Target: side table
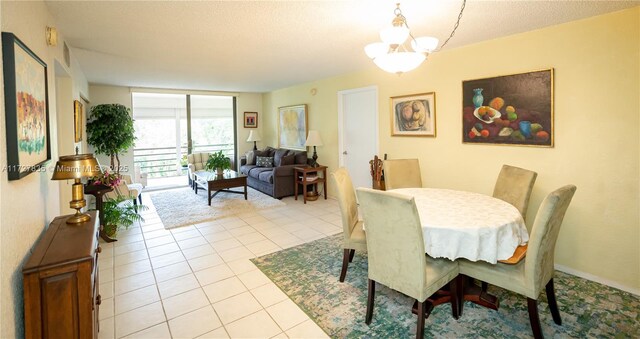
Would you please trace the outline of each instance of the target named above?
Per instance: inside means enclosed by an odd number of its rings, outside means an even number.
[[[85,185],[84,189],[84,193],[89,195],[93,195],[96,199],[96,210],[99,212],[98,215],[100,221],[99,234],[104,241],[108,243],[117,241],[117,239],[112,238],[108,236],[104,231],[103,214],[103,195],[114,190],[112,187],[104,185]]]
[[[301,184],[303,189],[303,199],[305,205],[308,199],[307,193],[308,185],[313,185],[313,191],[317,193],[318,191],[318,184],[321,183],[323,184],[324,197],[325,201],[327,198],[327,193],[326,174],[327,166],[321,166],[315,167],[306,166],[304,167],[294,167],[294,171],[295,189],[294,187],[295,200],[297,200],[298,194],[298,185]],[[322,176],[318,175],[322,172]]]

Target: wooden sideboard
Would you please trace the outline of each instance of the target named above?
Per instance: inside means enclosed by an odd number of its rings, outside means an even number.
[[[66,220],[70,215],[58,217],[53,220],[34,248],[33,252],[23,268],[24,303],[25,319],[25,338],[97,338],[98,328],[98,312],[101,299],[98,289],[98,255],[101,250],[98,244],[99,223],[96,211],[91,211],[91,221],[74,225],[67,224]]]

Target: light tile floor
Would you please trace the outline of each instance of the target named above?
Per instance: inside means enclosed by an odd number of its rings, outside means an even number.
[[[102,297],[99,338],[327,338],[326,334],[248,259],[342,232],[340,212],[336,200],[319,200],[305,204],[290,197],[282,199],[286,206],[250,213],[239,211],[234,215],[221,219],[165,231],[148,195],[143,194],[143,202],[151,208],[143,213],[145,221],[119,233],[117,243],[101,243],[102,251],[99,257],[100,293]]]

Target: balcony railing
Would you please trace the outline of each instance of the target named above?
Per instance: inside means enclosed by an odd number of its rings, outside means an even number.
[[[134,149],[134,164],[140,167],[142,173],[147,173],[149,178],[176,176],[183,175],[183,168],[180,162],[183,156],[187,156],[187,146],[182,146],[178,154],[175,147],[153,148],[142,148]],[[194,146],[192,152],[206,152],[210,153],[222,150],[224,154],[234,160],[234,144],[212,144],[210,145],[198,145]]]

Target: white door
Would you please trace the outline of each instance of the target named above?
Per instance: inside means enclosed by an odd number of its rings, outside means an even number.
[[[371,179],[369,163],[378,152],[378,107],[377,86],[340,91],[338,92],[339,136],[339,164],[348,170],[355,187],[371,187],[372,183]]]

